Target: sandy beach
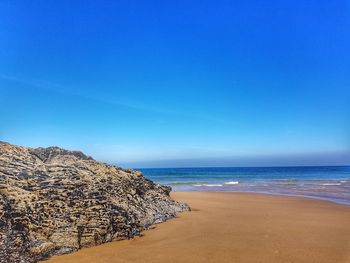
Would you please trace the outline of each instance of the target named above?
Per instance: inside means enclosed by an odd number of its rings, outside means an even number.
[[[340,205],[333,203],[303,198],[241,193],[175,192],[171,195],[177,200],[189,203],[194,211],[179,214],[179,217],[158,225],[153,229],[143,232],[144,236],[129,240],[109,243],[79,251],[75,253],[62,256],[55,256],[45,263],[73,263],[162,262],[289,262],[332,262],[350,262],[350,206]]]

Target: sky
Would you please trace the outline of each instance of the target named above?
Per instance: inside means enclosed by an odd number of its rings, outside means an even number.
[[[182,1],[48,1],[0,0],[0,140],[31,147],[56,145],[68,149],[81,150],[98,160],[127,167],[232,166],[335,165],[350,165],[350,1],[303,0],[285,1],[248,0]]]

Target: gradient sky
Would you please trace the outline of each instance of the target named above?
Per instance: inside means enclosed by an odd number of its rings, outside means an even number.
[[[132,167],[207,166],[257,166],[350,164],[350,1],[301,0],[287,1],[217,1],[31,1],[1,0],[0,8],[0,140],[31,147],[57,145],[69,149],[79,149],[99,160]]]

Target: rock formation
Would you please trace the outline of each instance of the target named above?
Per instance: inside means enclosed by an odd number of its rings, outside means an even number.
[[[115,240],[130,239],[153,224],[161,222],[175,216],[177,212],[189,210],[188,206],[172,200],[169,195],[171,189],[153,182],[143,177],[141,173],[133,170],[126,170],[110,165],[100,163],[78,151],[70,151],[55,147],[31,149],[0,142],[0,263],[19,262],[24,263],[35,262],[48,257],[72,252],[84,247],[88,247]]]

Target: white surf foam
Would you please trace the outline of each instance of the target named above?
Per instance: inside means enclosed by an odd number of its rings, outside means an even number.
[[[229,181],[231,182],[226,182],[223,184],[228,185],[237,185],[240,183],[237,181]]]

